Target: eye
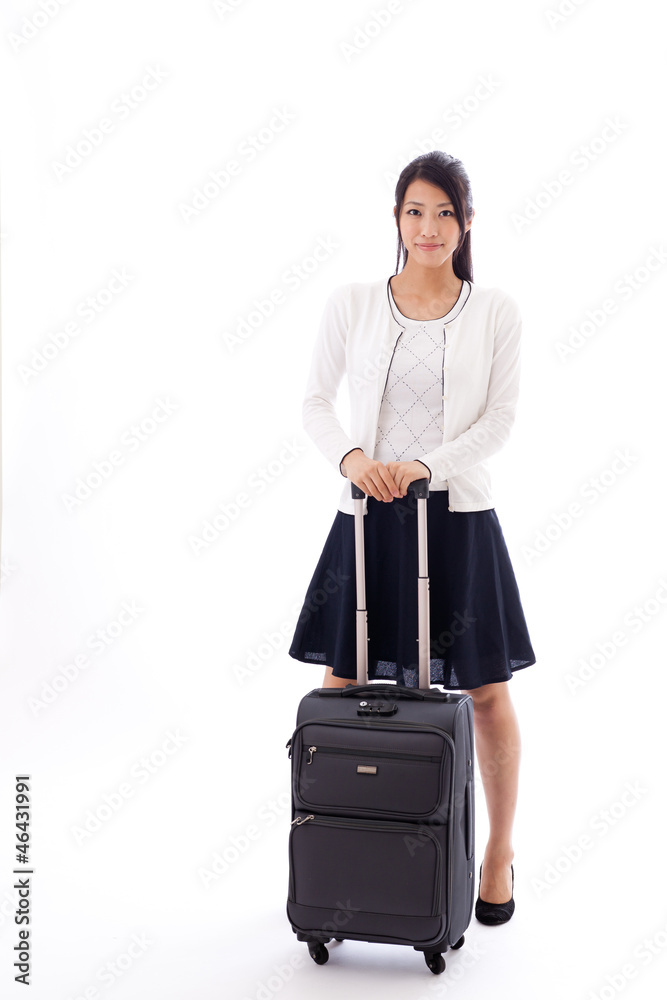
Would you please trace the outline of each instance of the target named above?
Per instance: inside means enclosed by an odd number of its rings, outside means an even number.
[[[416,213],[417,214],[421,214],[418,209],[412,208],[414,209],[409,209],[406,214]],[[442,210],[439,214],[453,215],[454,213],[450,210]]]

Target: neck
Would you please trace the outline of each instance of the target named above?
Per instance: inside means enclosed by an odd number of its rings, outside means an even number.
[[[458,295],[463,281],[454,274],[450,255],[441,266],[433,268],[423,266],[415,262],[413,258],[408,255],[405,268],[392,278],[392,286],[396,285],[407,293],[426,297]]]

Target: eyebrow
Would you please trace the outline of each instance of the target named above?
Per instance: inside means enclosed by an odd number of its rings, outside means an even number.
[[[404,203],[407,204],[413,204],[421,206],[423,206],[423,203],[416,201],[411,200]],[[448,201],[447,202],[437,203],[439,204],[435,207],[439,207],[447,205],[452,205],[452,203]]]

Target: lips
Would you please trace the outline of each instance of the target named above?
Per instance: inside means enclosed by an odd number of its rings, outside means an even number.
[[[421,249],[427,251],[431,251],[439,248],[443,245],[439,244],[416,244]]]

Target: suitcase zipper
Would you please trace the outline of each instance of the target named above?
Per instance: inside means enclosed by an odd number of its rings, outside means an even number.
[[[290,827],[295,825],[299,826],[306,822],[314,819],[314,814],[310,814],[304,817],[298,816],[291,822]]]
[[[385,722],[381,724],[387,729],[396,728],[416,728],[425,732],[432,731],[445,738],[452,750],[455,750],[454,741],[451,735],[446,730],[439,727],[434,724],[430,724],[426,726],[422,723],[418,722],[402,721],[395,721],[391,723]],[[324,720],[328,722],[333,721],[348,725],[350,724],[349,720]]]
[[[312,764],[315,751],[325,755],[336,755],[358,757],[376,757],[416,762],[437,763],[441,760],[440,755],[429,755],[411,751],[401,752],[389,750],[372,749],[363,747],[355,748],[349,748],[332,745],[309,746],[308,751],[310,755],[307,764]]]
[[[453,752],[455,748],[454,741],[448,731],[431,723],[426,726],[420,722],[398,721],[388,722],[384,720],[370,723],[371,727],[380,726],[385,731],[390,731],[404,729],[418,729],[424,732],[433,732],[437,735],[443,737]],[[318,718],[307,720],[297,725],[292,738],[290,751],[294,747],[295,739],[303,728],[309,725],[320,725],[342,727],[351,727],[356,729],[369,728],[369,722],[358,722],[353,719]]]
[[[376,821],[370,824],[368,821],[349,818],[326,817],[310,814],[306,816],[298,816],[290,823],[291,827],[300,826],[307,821],[311,821],[313,825],[330,826],[365,830],[375,834],[380,830],[388,832],[408,833],[414,836],[427,836],[435,845],[436,859],[435,892],[431,917],[440,916],[442,893],[442,857],[440,844],[436,836],[429,830],[419,824],[399,823],[388,821]],[[293,901],[295,897],[293,873],[293,864],[290,864],[290,896]],[[294,830],[293,828],[290,832],[290,847]]]

